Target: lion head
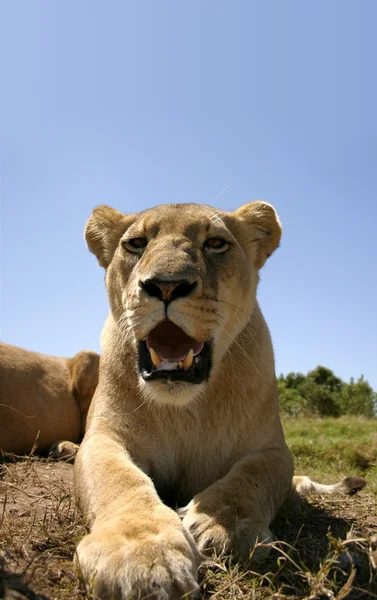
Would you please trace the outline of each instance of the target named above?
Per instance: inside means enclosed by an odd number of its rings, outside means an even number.
[[[264,202],[256,201],[247,204],[233,212],[225,212],[208,206],[193,204],[162,205],[133,215],[125,215],[105,205],[95,208],[87,223],[85,233],[88,246],[106,270],[106,283],[112,318],[116,326],[120,342],[133,357],[138,379],[143,395],[160,403],[183,405],[201,395],[221,367],[224,355],[248,323],[256,305],[256,290],[259,278],[258,272],[272,252],[278,247],[281,235],[281,227],[274,207]]]

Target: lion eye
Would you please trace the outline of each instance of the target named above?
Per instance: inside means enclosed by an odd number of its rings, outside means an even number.
[[[123,247],[125,247],[128,251],[132,252],[137,253],[144,249],[147,245],[149,241],[145,238],[141,237],[135,237],[137,238],[132,238],[123,242]]]
[[[215,237],[213,238],[209,238],[204,244],[206,249],[211,252],[218,253],[225,252],[229,247],[229,243],[225,240],[219,237]]]

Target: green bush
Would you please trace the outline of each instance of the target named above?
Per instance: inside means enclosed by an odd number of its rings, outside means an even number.
[[[368,417],[373,417],[376,413],[377,394],[373,390],[367,381],[362,376],[355,382],[352,377],[350,383],[344,385],[340,397],[340,405],[342,414],[361,415]]]
[[[345,383],[326,367],[320,366],[306,374],[292,372],[278,378],[278,385],[281,411],[289,416],[312,415],[336,417],[343,415],[358,415],[366,417],[372,417],[377,414],[377,395],[367,381],[362,376],[355,382],[352,377],[349,383]]]

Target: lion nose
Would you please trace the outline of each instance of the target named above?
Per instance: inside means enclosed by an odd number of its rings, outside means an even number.
[[[148,279],[144,281],[140,281],[140,286],[149,297],[156,297],[167,303],[179,298],[187,296],[193,292],[197,286],[197,282],[190,283],[188,280],[172,281],[167,281],[156,279]]]

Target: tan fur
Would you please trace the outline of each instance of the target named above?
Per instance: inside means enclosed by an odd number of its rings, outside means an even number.
[[[26,350],[0,342],[0,450],[17,454],[30,453],[35,443],[37,451],[45,451],[55,442],[62,439],[77,443],[83,435],[88,409],[98,382],[98,371],[99,355],[93,352],[83,351],[68,359],[52,357]],[[62,456],[59,452],[55,457]]]
[[[341,481],[334,484],[324,484],[315,482],[311,480],[306,476],[293,476],[293,490],[301,496],[307,496],[312,494],[316,495],[320,494],[331,495],[338,494],[349,495],[353,495],[365,487],[367,482],[364,478],[356,477],[347,477]]]
[[[197,589],[197,570],[201,551],[210,548],[220,552],[234,551],[243,558],[248,557],[256,542],[271,539],[269,526],[279,507],[292,489],[293,461],[285,442],[279,416],[273,353],[269,332],[256,300],[258,272],[280,241],[281,227],[275,211],[271,205],[259,201],[250,203],[231,213],[199,205],[165,205],[129,217],[107,206],[96,207],[87,224],[86,239],[90,249],[106,269],[106,283],[111,311],[102,334],[102,350],[99,385],[89,412],[87,431],[75,463],[75,490],[81,508],[87,514],[92,530],[77,547],[77,560],[88,583],[101,599],[147,598],[175,600],[187,593],[191,599]],[[198,341],[213,340],[213,367],[208,381],[200,384],[160,381],[146,383],[139,375],[137,367],[138,341],[144,339],[165,317],[165,308],[161,300],[146,295],[139,282],[151,278],[196,281],[198,286],[189,296],[176,299],[167,306],[167,317]],[[223,237],[232,244],[225,253],[209,255],[202,244],[211,237]],[[123,247],[123,242],[136,237],[148,238],[148,244],[142,254],[136,256]],[[180,509],[181,519],[169,506]]]

